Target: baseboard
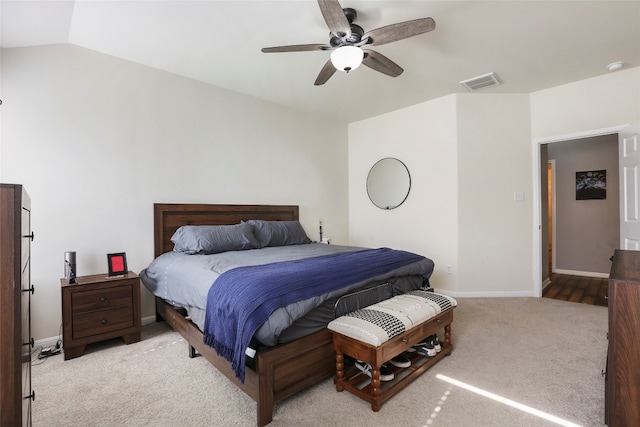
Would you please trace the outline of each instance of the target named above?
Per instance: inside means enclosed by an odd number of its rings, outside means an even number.
[[[556,274],[570,275],[586,277],[605,278],[609,279],[609,273],[588,272],[580,271],[567,270],[561,269],[557,269],[552,272]]]
[[[446,290],[435,289],[435,292],[444,294],[450,296],[454,298],[505,298],[528,297],[534,297],[538,298],[534,291],[516,291],[510,292],[506,291],[502,291],[472,292],[454,292]]]
[[[144,317],[141,319],[142,325],[142,326],[146,326],[148,325],[156,322],[156,316],[154,315],[152,316]]]
[[[543,282],[542,284],[542,288],[543,290],[548,286],[552,283],[551,282],[550,278],[546,278]]]

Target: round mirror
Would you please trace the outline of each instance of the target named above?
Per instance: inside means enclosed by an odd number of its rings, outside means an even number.
[[[408,169],[404,163],[397,159],[393,158],[384,158],[375,163],[368,174],[367,181],[367,192],[370,199],[374,205],[382,209],[388,210],[393,209],[401,205],[406,199],[410,190],[411,181]]]

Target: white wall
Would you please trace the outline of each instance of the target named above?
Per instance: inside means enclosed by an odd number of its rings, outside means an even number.
[[[532,266],[532,235],[530,227],[532,220],[532,177],[530,153],[529,105],[527,95],[502,95],[462,94],[441,98],[349,125],[350,243],[371,246],[390,245],[422,254],[434,260],[436,267],[431,284],[438,289],[458,296],[489,295],[533,295]],[[369,168],[379,159],[387,156],[396,157],[405,162],[412,176],[412,188],[406,203],[394,210],[386,211],[375,208],[366,195],[365,181]],[[525,201],[515,203],[512,194],[517,191],[525,194]]]
[[[548,138],[607,128],[636,122],[640,120],[640,67],[634,67],[592,78],[532,93],[530,97],[531,101],[531,121],[532,135],[534,139]]]
[[[533,278],[532,253],[533,193],[533,173],[531,160],[529,99],[527,94],[499,94],[468,93],[458,95],[457,121],[458,131],[458,196],[459,200],[458,261],[458,291],[468,296],[535,296],[536,288]],[[516,192],[523,196],[523,200],[516,201]]]
[[[2,100],[2,83],[1,85],[2,79],[2,49],[0,49],[0,100]],[[2,107],[0,104],[0,154],[2,151]],[[0,3],[0,22],[2,22],[2,6]],[[2,163],[0,160],[0,178],[2,175]],[[2,32],[0,28],[0,45],[1,47],[2,37]]]
[[[2,125],[1,181],[24,184],[33,201],[32,223],[36,238],[32,245],[32,279],[36,289],[32,305],[33,337],[40,339],[57,336],[61,318],[59,278],[63,275],[63,252],[76,250],[78,275],[106,273],[106,253],[126,251],[130,270],[138,272],[153,259],[153,234],[152,205],[156,202],[299,204],[302,223],[311,239],[318,239],[318,218],[324,219],[324,235],[336,243],[348,243],[347,138],[347,124],[321,119],[249,97],[71,45],[37,47],[2,50],[2,91],[4,98]],[[153,299],[146,289],[143,293],[143,317],[154,315]]]
[[[384,246],[416,252],[435,260],[435,271],[431,281],[434,287],[455,290],[457,276],[446,274],[446,265],[457,266],[458,176],[456,133],[456,97],[452,95],[358,122],[349,124],[349,235],[351,244],[372,247]],[[411,174],[411,188],[407,200],[398,208],[391,210],[382,210],[372,204],[366,193],[366,178],[371,167],[383,157],[394,157],[404,162]]]

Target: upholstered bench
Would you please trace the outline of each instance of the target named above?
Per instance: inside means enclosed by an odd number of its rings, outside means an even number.
[[[336,359],[336,375],[334,381],[338,392],[345,390],[371,403],[372,410],[378,412],[383,403],[452,351],[451,334],[451,324],[453,320],[453,310],[457,305],[456,300],[448,296],[428,291],[418,290],[403,294],[339,317],[329,323],[328,328],[332,333]],[[412,364],[407,368],[391,367],[394,374],[394,380],[380,384],[380,369],[382,365],[411,348],[428,337],[437,334],[440,330],[444,330],[444,341],[441,346],[441,351],[431,357],[416,352],[406,353]],[[350,364],[345,364],[345,355],[371,365],[370,376]]]

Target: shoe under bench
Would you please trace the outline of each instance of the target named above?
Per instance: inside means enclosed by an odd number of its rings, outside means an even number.
[[[342,334],[332,330],[334,348],[336,353],[336,374],[334,381],[338,392],[345,390],[357,396],[370,403],[373,411],[378,413],[383,403],[401,390],[444,357],[452,353],[451,332],[451,324],[453,320],[453,307],[394,337],[378,346],[373,345]],[[441,343],[442,350],[433,357],[419,355],[414,352],[405,354],[411,361],[411,366],[407,368],[399,368],[387,363],[388,368],[394,373],[394,380],[384,382],[380,382],[380,367],[393,358],[409,349],[427,337],[437,333],[444,329],[444,339]],[[370,378],[348,361],[348,357],[369,363],[372,368]]]

